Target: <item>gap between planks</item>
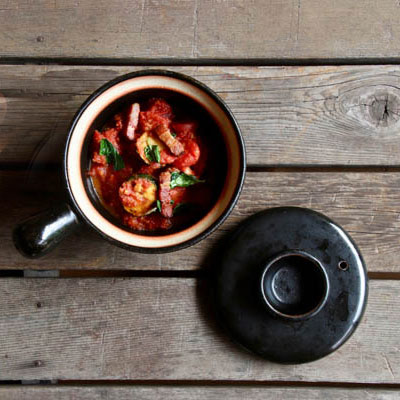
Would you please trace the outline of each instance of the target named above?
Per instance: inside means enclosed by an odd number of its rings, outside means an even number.
[[[203,270],[57,270],[59,276],[53,278],[60,278],[64,279],[69,278],[121,278],[127,277],[156,278],[196,278],[201,279],[207,277],[209,271]],[[368,272],[368,278],[376,280],[400,280],[400,273],[392,272]],[[24,275],[24,270],[0,270],[0,278],[28,278]],[[36,276],[35,278],[40,278],[40,276]],[[35,270],[27,270],[31,272]],[[38,272],[44,272],[39,270]],[[33,278],[31,275],[29,278]]]
[[[24,385],[24,387],[35,387],[39,384],[43,386],[60,387],[82,387],[121,386],[135,387],[140,386],[161,386],[172,387],[176,386],[189,387],[223,387],[227,386],[232,387],[252,387],[256,388],[271,387],[281,388],[288,387],[311,388],[317,388],[321,387],[328,388],[358,388],[381,389],[400,389],[400,384],[378,383],[337,382],[301,381],[260,381],[242,380],[238,381],[228,380],[139,380],[121,380],[117,379],[113,380],[83,380],[76,379],[72,380],[42,381],[36,384],[23,384],[21,380],[0,380],[0,387],[3,385],[13,385],[17,387]]]
[[[203,67],[272,67],[276,66],[303,67],[326,66],[344,66],[361,65],[365,66],[394,65],[400,65],[400,57],[388,57],[380,58],[374,57],[352,58],[282,58],[275,59],[263,58],[240,59],[214,58],[201,58],[197,59],[183,58],[160,58],[156,59],[144,58],[92,58],[58,57],[6,57],[0,57],[0,65],[48,65],[71,66],[132,66],[150,67],[154,66],[173,67],[196,66]]]

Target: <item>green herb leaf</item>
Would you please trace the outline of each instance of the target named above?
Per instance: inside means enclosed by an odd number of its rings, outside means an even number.
[[[170,204],[173,205],[174,204],[174,200],[170,200]]]
[[[100,144],[100,149],[99,154],[102,155],[106,156],[107,163],[109,164],[113,164],[116,171],[123,169],[125,166],[124,161],[121,156],[110,141],[106,139],[101,139]]]
[[[160,161],[160,153],[159,146],[157,145],[148,145],[144,150],[145,155],[148,160],[152,162],[156,162],[159,163]]]
[[[156,201],[158,211],[161,213],[161,201],[159,200]]]
[[[173,216],[180,215],[181,213],[186,211],[191,208],[191,204],[187,203],[178,203],[174,209],[173,210]]]
[[[180,172],[172,172],[171,175],[170,184],[170,188],[172,189],[176,187],[187,187],[198,183],[202,183],[206,182],[204,180],[200,180],[196,177],[194,175],[190,175]]]
[[[176,133],[171,131],[171,134],[175,139],[177,135]]]
[[[117,171],[122,169],[126,166],[125,165],[124,161],[121,156],[117,151],[114,156],[114,169]]]
[[[113,150],[114,148],[112,144],[106,139],[101,139],[100,144],[100,149],[99,154],[102,155],[106,156],[107,163],[110,164],[113,162]]]

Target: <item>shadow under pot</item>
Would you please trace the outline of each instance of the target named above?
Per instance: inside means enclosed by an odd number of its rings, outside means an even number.
[[[75,115],[70,128],[64,152],[64,167],[63,172],[68,201],[23,221],[14,228],[13,239],[16,247],[25,257],[36,258],[49,252],[82,222],[90,226],[105,239],[116,245],[129,250],[147,253],[161,253],[177,250],[193,245],[210,234],[227,218],[237,201],[244,181],[246,160],[244,144],[238,124],[226,104],[207,86],[188,76],[174,72],[162,70],[146,70],[132,73],[119,77],[107,83],[90,96]],[[195,123],[197,136],[208,152],[206,165],[203,169],[204,178],[199,172],[199,178],[209,194],[207,204],[188,212],[190,219],[171,216],[167,230],[160,222],[160,229],[134,228],[128,226],[123,218],[128,210],[120,205],[121,214],[113,213],[100,194],[93,178],[88,174],[94,161],[90,153],[95,130],[101,131],[122,109],[124,122],[125,111],[135,104],[145,105],[152,99],[162,99],[171,106],[176,117],[184,124],[186,118]],[[168,163],[158,159],[161,146],[167,144],[160,141],[153,143],[158,138],[152,130],[146,131],[139,117],[139,133],[141,138],[147,131],[147,145],[153,153],[144,152],[146,159],[141,154],[137,142],[138,138],[132,139],[126,131],[123,140],[133,139],[129,152],[121,155],[131,157],[123,160],[132,169],[132,174],[138,174],[137,168],[146,167],[150,160],[166,168],[173,168]],[[160,212],[159,219],[163,218],[158,203],[154,197],[150,213]],[[157,191],[161,186],[157,176],[153,181]],[[218,147],[218,154],[214,154],[210,147]],[[174,220],[186,222],[174,225]],[[114,170],[117,166],[114,153]],[[214,146],[206,146],[211,140]],[[144,213],[142,218],[149,218]]]
[[[360,322],[366,306],[368,288],[365,264],[357,247],[350,237],[342,228],[326,217],[309,209],[289,207],[271,209],[257,214],[242,223],[234,232],[222,254],[220,266],[216,269],[215,282],[215,304],[219,321],[235,342],[266,359],[281,363],[301,363],[316,360],[333,352],[349,338]]]

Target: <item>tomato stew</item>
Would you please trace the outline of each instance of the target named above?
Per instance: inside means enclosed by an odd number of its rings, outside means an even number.
[[[94,131],[89,149],[90,165],[88,173],[98,196],[111,217],[130,230],[153,234],[165,234],[165,230],[176,231],[186,228],[201,219],[214,205],[222,189],[226,170],[226,157],[222,139],[217,126],[206,111],[192,100],[177,94],[172,95],[164,94],[160,90],[155,97],[140,98],[122,107],[108,119],[102,128]]]

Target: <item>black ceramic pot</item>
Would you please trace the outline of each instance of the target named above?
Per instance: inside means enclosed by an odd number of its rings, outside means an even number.
[[[203,239],[217,228],[227,217],[237,202],[244,180],[246,164],[244,142],[238,125],[233,115],[225,103],[207,86],[188,76],[171,71],[147,70],[124,75],[107,83],[91,95],[80,108],[72,122],[65,147],[64,158],[64,179],[69,201],[21,222],[14,230],[13,237],[17,249],[25,256],[33,258],[42,256],[51,250],[79,224],[85,223],[99,233],[103,238],[120,247],[138,252],[159,253],[177,250],[187,247]],[[93,131],[101,128],[106,121],[120,109],[148,93],[154,96],[161,92],[170,96],[177,96],[200,107],[217,126],[226,154],[225,176],[217,200],[207,214],[194,224],[180,231],[158,235],[148,235],[130,230],[111,218],[100,202],[87,175],[90,163],[88,148]]]
[[[229,239],[229,244],[220,255],[220,263],[216,269],[215,284],[215,299],[218,319],[235,341],[247,349],[269,360],[281,363],[299,363],[313,361],[329,354],[342,345],[351,335],[359,324],[366,306],[368,288],[365,264],[359,250],[348,234],[339,226],[328,218],[311,210],[293,207],[268,209],[251,217],[240,225]]]

